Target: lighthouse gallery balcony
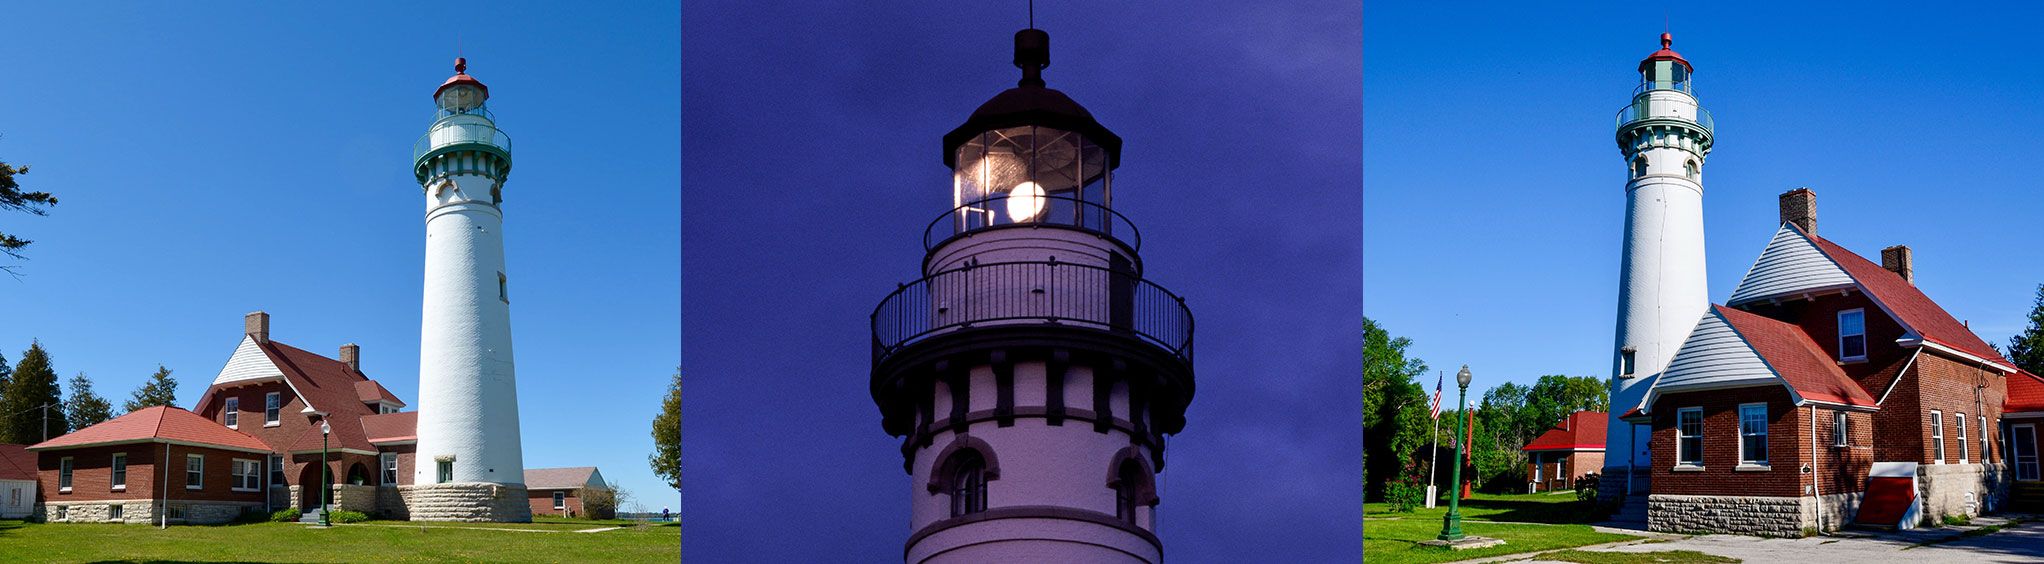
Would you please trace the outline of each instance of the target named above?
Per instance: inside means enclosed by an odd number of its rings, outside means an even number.
[[[1616,111],[1615,128],[1622,131],[1634,123],[1652,120],[1672,120],[1695,123],[1706,133],[1714,135],[1714,121],[1707,110],[1696,104],[1688,82],[1679,83],[1649,82],[1641,84],[1635,91],[1632,102]],[[1659,112],[1652,111],[1651,101],[1655,100],[1656,92],[1679,92],[1689,95],[1690,102],[1685,104],[1662,104]],[[1685,115],[1682,108],[1694,108],[1694,115]]]
[[[474,149],[498,153],[502,156],[509,158],[512,147],[510,137],[495,126],[492,117],[487,111],[479,108],[460,113],[451,113],[443,109],[436,116],[436,120],[429,130],[414,143],[413,162],[422,162],[426,157],[466,147]]]
[[[1051,260],[979,264],[938,272],[903,285],[883,299],[871,315],[873,361],[877,367],[892,354],[934,336],[978,328],[1006,326],[1050,325],[1136,337],[1190,365],[1193,352],[1193,318],[1183,298],[1163,287],[1125,270]]]

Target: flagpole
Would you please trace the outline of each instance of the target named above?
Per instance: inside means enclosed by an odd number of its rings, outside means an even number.
[[[1430,509],[1437,506],[1437,491],[1436,472],[1438,461],[1438,438],[1439,424],[1438,409],[1433,413],[1433,438],[1432,459],[1429,466],[1429,481],[1426,489],[1427,495],[1425,507]],[[1437,380],[1437,385],[1436,408],[1438,408],[1438,403],[1439,385]],[[1441,377],[1437,371],[1437,378]]]

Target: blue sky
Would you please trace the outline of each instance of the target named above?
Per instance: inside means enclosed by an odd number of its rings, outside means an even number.
[[[364,370],[407,401],[416,400],[423,248],[423,200],[410,169],[411,145],[432,120],[431,93],[451,72],[458,41],[473,74],[491,87],[493,112],[516,143],[516,168],[505,188],[506,237],[526,467],[595,465],[654,510],[677,502],[646,465],[659,398],[679,359],[679,46],[675,6],[593,11],[543,3],[463,5],[382,2],[363,5],[232,3],[62,3],[13,5],[8,9],[7,68],[0,82],[0,160],[34,166],[22,183],[62,199],[46,218],[0,213],[0,229],[35,241],[19,280],[0,276],[0,349],[14,362],[32,339],[41,339],[63,378],[86,371],[100,394],[120,403],[161,363],[176,371],[181,405],[189,408],[226,361],[240,337],[243,313],[260,309],[272,313],[274,339],[332,357],[343,342],[360,343]]]
[[[2044,271],[2035,220],[2044,200],[2034,163],[2043,146],[2044,111],[2036,103],[2044,78],[2024,60],[2037,47],[2031,27],[2039,8],[2017,5],[1970,8],[1913,4],[1816,7],[1773,2],[1662,8],[1633,3],[1498,5],[1372,3],[1365,11],[1365,305],[1367,314],[1415,342],[1413,352],[1440,370],[1468,363],[1476,376],[1471,398],[1501,381],[1527,383],[1546,373],[1609,377],[1624,202],[1624,167],[1613,139],[1613,113],[1630,100],[1638,61],[1656,49],[1665,24],[1674,34],[1674,48],[1694,64],[1698,97],[1716,119],[1716,145],[1705,166],[1704,217],[1710,296],[1717,303],[1727,297],[1777,227],[1776,194],[1802,186],[1817,191],[1821,234],[1877,261],[1880,248],[1905,243],[1915,250],[1917,285],[1989,341],[2002,346],[2022,325]]]
[[[684,385],[685,551],[706,561],[898,561],[909,530],[910,485],[894,438],[884,433],[869,391],[869,314],[897,284],[918,278],[922,228],[952,206],[949,172],[941,162],[941,136],[1021,76],[1012,65],[1012,35],[1027,24],[1022,2],[768,2],[687,3],[683,13],[684,276]],[[1052,36],[1047,84],[1070,95],[1126,141],[1113,204],[1140,228],[1147,277],[1185,297],[1197,321],[1197,392],[1160,479],[1159,532],[1173,562],[1354,562],[1359,557],[1361,234],[1361,13],[1353,0],[1282,4],[1209,1],[1162,3],[1037,2],[1036,25]]]

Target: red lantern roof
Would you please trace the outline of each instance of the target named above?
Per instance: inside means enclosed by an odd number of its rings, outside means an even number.
[[[1687,60],[1671,49],[1672,41],[1672,34],[1664,32],[1661,36],[1662,48],[1650,55],[1640,63],[1639,72],[1646,72],[1651,66],[1654,61],[1673,61],[1682,65],[1686,71],[1693,72],[1693,68]]]
[[[464,84],[473,86],[479,90],[487,97],[488,93],[486,86],[472,76],[465,74],[466,64],[465,57],[458,57],[455,64],[456,74],[448,79],[435,91],[434,96],[436,100],[441,93],[454,86]]]

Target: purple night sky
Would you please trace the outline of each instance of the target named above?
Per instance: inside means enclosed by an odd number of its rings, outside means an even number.
[[[830,1],[687,2],[682,21],[684,492],[684,555],[705,562],[898,562],[908,531],[910,485],[894,438],[885,434],[867,389],[870,364],[868,314],[897,284],[917,278],[923,226],[951,207],[949,171],[942,166],[940,138],[982,102],[1016,82],[1011,35],[1027,25],[1023,2],[836,2]],[[1052,36],[1048,86],[1068,93],[1126,141],[1113,203],[1141,229],[1146,276],[1185,297],[1197,320],[1197,392],[1159,483],[1158,531],[1173,562],[1356,562],[1360,557],[1360,319],[1362,315],[1361,6],[1349,0],[1267,3],[1204,1],[1162,3],[1041,2],[1035,22]]]

